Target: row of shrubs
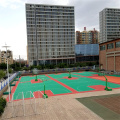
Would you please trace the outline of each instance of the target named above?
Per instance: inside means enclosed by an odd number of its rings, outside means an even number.
[[[66,68],[79,67],[91,66],[95,65],[99,65],[99,63],[97,62],[79,62],[72,64],[60,63],[56,65],[54,64],[38,65],[38,66],[33,65],[28,67],[24,67],[21,69],[26,70],[31,70],[35,68],[39,69],[40,70],[45,69],[49,69],[62,68]]]
[[[1,97],[0,100],[0,117],[4,111],[4,109],[6,105],[6,99]]]

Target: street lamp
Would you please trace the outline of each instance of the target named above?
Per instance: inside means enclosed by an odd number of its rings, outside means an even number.
[[[16,57],[15,59],[15,71],[16,69]]]
[[[5,48],[6,48],[6,53],[7,65],[7,70],[8,80],[8,84],[9,96],[9,102],[10,100],[10,92],[9,81],[9,77],[8,64],[8,57],[7,52],[7,48],[11,46],[7,46],[5,43],[5,46],[1,46]]]

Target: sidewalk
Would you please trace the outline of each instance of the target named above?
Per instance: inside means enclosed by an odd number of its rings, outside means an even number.
[[[119,93],[120,91],[119,89],[115,89],[117,90],[109,91],[98,91],[96,92],[80,93],[68,95],[65,95],[50,97],[47,99],[47,109],[46,113],[42,114],[33,114],[29,116],[24,116],[12,118],[9,118],[9,120],[23,120],[21,119],[28,120],[60,120],[102,120],[102,118],[101,118],[93,112],[78,101],[74,98],[80,98],[93,96],[97,96],[115,94]],[[4,118],[8,118],[11,113],[10,113],[12,110],[12,108],[10,107],[6,107],[4,114],[2,115],[2,119],[6,120],[8,120]],[[21,114],[21,111],[17,111],[17,114]],[[26,103],[31,101],[28,100],[24,101],[26,102]],[[39,107],[38,112],[42,110]],[[42,102],[45,99],[41,99]],[[9,106],[10,103],[9,102],[7,106]],[[30,108],[29,111],[30,113]],[[37,98],[36,100],[38,100]]]

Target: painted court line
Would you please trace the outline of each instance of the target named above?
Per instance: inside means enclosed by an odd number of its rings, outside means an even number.
[[[75,75],[79,76],[78,77],[80,76],[81,77],[87,77],[85,76],[80,75],[76,74],[72,74]]]
[[[49,97],[52,96],[66,95],[70,94],[81,93],[91,92],[98,91],[104,91],[105,86],[103,85],[96,85],[86,86],[92,88],[95,90],[85,91],[78,91],[61,82],[57,80],[59,79],[58,78],[54,79],[56,78],[53,78],[47,74],[44,75],[47,77],[49,77],[47,78],[56,82],[61,85],[67,89],[71,91],[71,93],[66,93],[58,94],[54,94],[51,90],[50,88],[50,90],[46,90],[45,93],[48,94]],[[16,91],[16,87],[17,88],[19,83],[22,83],[20,82],[21,78],[20,76],[19,81],[17,81],[15,86],[13,86],[11,93],[14,93]],[[84,76],[76,74],[73,74],[81,77],[83,77],[90,78],[95,77],[101,78],[101,76],[97,77],[99,76],[96,74],[92,76]],[[116,77],[111,77],[112,76],[108,77],[111,81],[108,81],[112,83],[112,81],[114,81],[115,83],[115,81],[120,81],[120,78],[118,78],[118,80],[117,79],[115,80]],[[38,92],[36,91],[34,92],[33,92],[35,96],[36,99],[38,96]],[[39,80],[37,81],[33,80],[33,83],[39,83],[40,81]],[[78,77],[74,77],[71,79],[69,80],[72,80],[73,78],[77,78]],[[120,89],[120,88],[111,88],[114,89]],[[9,99],[9,97],[7,97],[7,102]],[[25,100],[26,100],[31,98],[25,98]],[[12,98],[12,95],[10,95],[10,98]],[[44,93],[44,91],[42,91],[40,92]],[[14,100],[16,101],[20,100],[19,98],[18,100]],[[111,80],[111,78],[112,78],[114,79],[113,80]],[[60,79],[65,79],[63,78],[62,78]],[[104,81],[102,80],[101,80],[99,81]],[[94,79],[96,78],[92,78]],[[97,80],[99,80],[98,78]],[[29,82],[31,82],[30,80]],[[24,85],[24,82],[23,83]]]
[[[79,92],[68,86],[59,81],[58,80],[51,77],[47,75],[46,76],[50,78],[52,79],[50,80],[53,80],[63,86],[69,90],[73,93],[79,93]]]

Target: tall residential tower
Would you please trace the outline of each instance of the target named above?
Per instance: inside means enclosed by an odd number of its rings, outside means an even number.
[[[13,55],[12,51],[8,50],[7,49],[7,54],[6,51],[0,51],[0,63],[6,63],[7,65],[7,58],[8,58],[8,64],[13,64]],[[6,58],[7,55],[8,57]]]
[[[72,6],[63,6],[53,5],[33,4],[26,4],[26,14],[27,34],[27,45],[28,61],[29,65],[42,64],[50,64],[67,63],[67,64],[74,63],[75,59],[75,52],[74,48],[75,44],[75,30],[74,11],[74,7]]]
[[[106,8],[102,10],[99,14],[100,30],[100,43],[105,43],[103,42],[111,41],[115,39],[120,38],[120,9],[112,8]]]
[[[99,42],[99,33],[96,29],[95,31],[95,27],[94,30],[86,31],[86,27],[84,27],[84,31],[80,32],[81,31],[76,31],[76,43],[79,44],[98,44]]]

